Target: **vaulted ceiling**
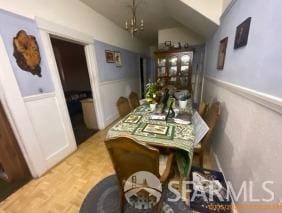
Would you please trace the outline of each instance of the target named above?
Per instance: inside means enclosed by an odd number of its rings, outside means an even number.
[[[158,30],[176,27],[185,27],[205,38],[209,37],[214,32],[218,25],[215,20],[210,17],[199,10],[199,4],[195,6],[189,2],[195,3],[191,0],[137,0],[139,4],[137,11],[137,18],[141,18],[144,19],[145,28],[143,32],[139,33],[137,37],[152,45],[157,44],[158,34]],[[125,21],[130,19],[132,15],[128,5],[132,4],[132,0],[80,0],[102,15],[106,17],[121,27],[124,28]],[[224,0],[208,0],[215,2],[221,2]],[[200,2],[204,0],[196,0]]]

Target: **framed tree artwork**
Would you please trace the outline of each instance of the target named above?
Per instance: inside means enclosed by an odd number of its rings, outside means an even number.
[[[239,48],[247,45],[249,32],[251,20],[251,17],[249,17],[242,23],[238,26],[237,27],[236,31],[236,35],[234,43],[234,49],[238,49]]]
[[[217,69],[219,70],[223,70],[225,61],[226,52],[228,41],[228,37],[226,37],[220,41],[219,49],[218,54]]]
[[[41,39],[37,24],[34,20],[15,14],[6,11],[0,10],[0,33],[5,49],[0,51],[6,51],[8,57],[20,92],[23,98],[36,95],[40,95],[44,93],[50,93],[54,92],[54,86],[47,60]]]
[[[19,67],[23,70],[29,72],[34,75],[36,75],[40,77],[42,77],[41,72],[40,61],[41,63],[41,58],[38,45],[35,36],[31,35],[28,35],[24,30],[20,30],[17,34],[16,37],[13,38],[14,54],[13,54]]]

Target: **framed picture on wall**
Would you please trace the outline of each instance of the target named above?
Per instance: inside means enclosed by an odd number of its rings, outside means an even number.
[[[18,65],[22,70],[30,73],[33,75],[37,75],[38,77],[42,77],[40,64],[41,60],[40,52],[39,49],[37,41],[35,36],[31,35],[28,35],[26,31],[22,30],[21,29],[13,39],[13,43],[14,51],[13,55],[15,58]]]
[[[228,42],[228,37],[226,37],[220,41],[219,49],[218,54],[217,69],[219,70],[223,70],[224,66],[225,60],[226,51]]]
[[[234,49],[236,49],[247,45],[249,32],[251,20],[251,17],[249,17],[242,23],[238,26],[237,27],[236,31],[236,35],[234,43]]]
[[[122,66],[121,53],[119,52],[115,52],[114,55],[116,66],[118,67]]]
[[[50,93],[54,92],[54,87],[49,68],[44,51],[43,45],[40,38],[40,34],[36,23],[33,19],[29,19],[9,12],[0,10],[0,34],[2,39],[15,77],[20,91],[22,96],[25,97],[46,93]],[[11,27],[2,27],[4,26],[13,26]]]
[[[165,46],[170,48],[171,46],[171,41],[166,41],[164,42]]]
[[[106,50],[105,49],[105,54],[106,62],[109,63],[115,63],[115,52],[114,51]]]

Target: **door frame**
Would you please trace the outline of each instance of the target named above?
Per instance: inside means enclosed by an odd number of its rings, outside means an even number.
[[[142,95],[143,92],[145,97],[145,91],[143,91],[142,92],[142,87],[144,87],[144,90],[145,90],[145,87],[148,82],[147,69],[147,60],[149,60],[145,57],[141,56],[140,55],[138,63],[139,65],[139,70],[140,86],[140,98],[143,98]],[[142,60],[142,66],[143,70],[142,71],[141,69],[141,58]],[[142,76],[143,78],[143,86],[142,84]],[[142,72],[141,74],[141,70]]]
[[[47,63],[50,68],[51,76],[53,80],[56,95],[58,95],[58,99],[61,108],[64,115],[64,124],[68,127],[70,136],[74,138],[73,130],[71,124],[66,103],[61,80],[60,79],[58,68],[56,62],[50,37],[53,37],[80,44],[84,46],[85,54],[87,65],[91,88],[92,93],[94,100],[95,111],[97,119],[98,129],[104,129],[105,127],[102,104],[100,95],[99,80],[96,58],[95,54],[94,41],[94,37],[74,30],[54,23],[50,22],[38,17],[35,18],[37,23],[41,37],[42,41],[47,57]]]

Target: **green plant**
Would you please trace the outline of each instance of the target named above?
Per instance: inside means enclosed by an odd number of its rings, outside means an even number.
[[[190,95],[186,93],[182,95],[181,95],[179,99],[181,101],[185,101],[189,99],[190,97]]]
[[[154,103],[156,103],[157,92],[158,90],[158,85],[159,81],[155,82],[149,82],[145,87],[145,97],[147,102],[151,104]]]

